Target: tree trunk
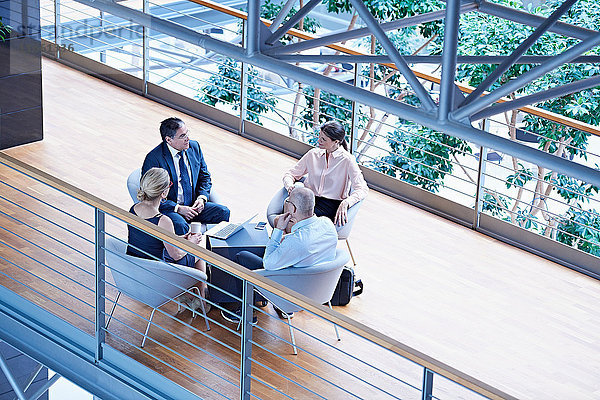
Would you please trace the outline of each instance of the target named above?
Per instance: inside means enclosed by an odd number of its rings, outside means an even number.
[[[320,89],[316,87],[314,88],[313,109],[313,128],[316,129],[320,126],[319,120],[320,114]],[[348,31],[353,29],[356,22],[358,18],[358,14],[354,13],[352,17],[347,29]],[[324,71],[322,76],[328,76],[333,68],[333,65],[328,65]],[[341,53],[337,51],[333,54],[338,55]],[[343,45],[347,42],[346,41],[340,43]]]

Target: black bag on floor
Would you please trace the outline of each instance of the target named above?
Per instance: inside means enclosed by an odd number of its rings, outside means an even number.
[[[345,266],[342,271],[341,275],[334,293],[331,299],[331,306],[343,306],[348,304],[353,296],[359,296],[363,291],[363,282],[359,279],[355,281],[355,276],[352,267]]]

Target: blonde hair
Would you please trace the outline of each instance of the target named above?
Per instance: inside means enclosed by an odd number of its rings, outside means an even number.
[[[161,168],[153,167],[146,172],[142,177],[140,181],[140,187],[137,193],[137,199],[140,201],[149,200],[153,200],[160,196],[169,186],[170,181],[168,173],[165,169]]]

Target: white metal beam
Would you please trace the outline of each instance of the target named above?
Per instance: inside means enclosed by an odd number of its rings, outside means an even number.
[[[424,110],[429,112],[434,110],[436,106],[428,93],[390,40],[384,31],[380,26],[378,21],[374,18],[364,4],[362,0],[350,0],[355,9],[366,24],[369,29],[380,43],[396,66],[411,86],[419,99]]]
[[[563,4],[556,9],[542,24],[538,26],[532,34],[515,49],[511,55],[507,58],[479,84],[475,90],[466,97],[461,106],[467,105],[479,97],[500,78],[502,74],[508,70],[512,65],[516,63],[521,56],[546,32],[555,24],[558,20],[577,0],[566,0]]]
[[[219,40],[176,24],[115,3],[109,0],[75,0],[81,3],[142,25],[151,26],[153,29],[178,38],[184,41],[278,74],[284,75],[299,82],[306,83],[362,104],[366,104],[399,117],[447,134],[493,149],[507,153],[519,158],[595,185],[600,187],[600,171],[547,153],[481,130],[466,124],[449,120],[444,123],[438,122],[433,112],[427,112],[372,92],[340,82],[305,69],[291,65],[260,53],[249,57],[242,48]]]
[[[459,24],[460,12],[460,0],[447,0],[446,5],[447,6],[444,24],[444,36],[442,60],[442,75],[440,85],[440,96],[438,112],[438,121],[447,121],[449,112],[453,110],[453,105],[455,89],[455,80],[457,57],[457,48]]]
[[[318,47],[350,40],[366,36],[371,34],[370,30],[366,27],[329,34],[325,36],[275,48],[265,51],[265,54],[274,55],[294,53]],[[389,22],[381,23],[380,26],[384,31],[388,31],[421,24],[442,19],[445,17],[445,9],[404,18]],[[477,9],[477,5],[474,1],[470,3],[463,3],[460,8],[461,13],[472,11]]]

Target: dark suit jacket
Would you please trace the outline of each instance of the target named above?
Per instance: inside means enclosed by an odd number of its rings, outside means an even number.
[[[162,213],[173,212],[177,201],[177,191],[178,187],[177,183],[178,179],[172,156],[166,143],[164,141],[147,154],[142,167],[142,175],[152,167],[159,167],[167,170],[173,183],[168,194],[167,200],[160,205],[159,209]],[[212,185],[209,171],[205,162],[199,145],[197,141],[189,140],[189,148],[186,152],[191,171],[192,186],[194,195],[193,197],[194,201],[198,196],[203,195],[208,199],[210,191]],[[185,204],[189,206],[192,204]]]

